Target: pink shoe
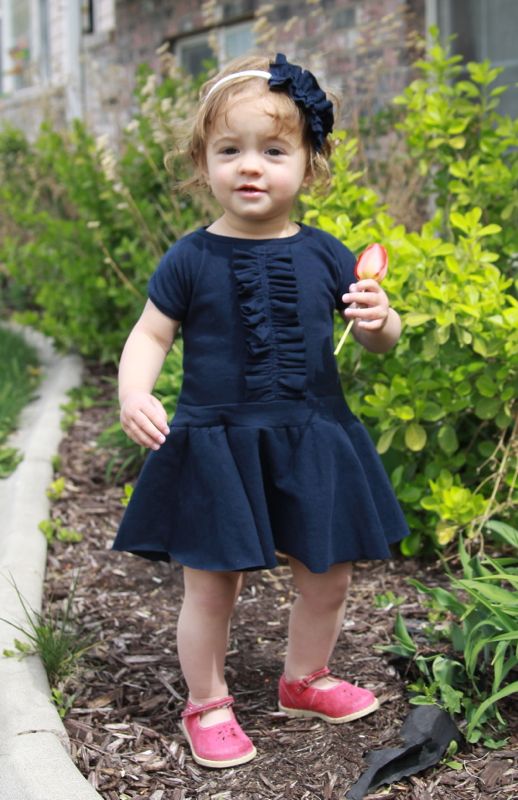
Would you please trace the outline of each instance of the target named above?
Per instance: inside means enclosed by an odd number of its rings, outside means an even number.
[[[234,701],[234,697],[228,696],[200,705],[195,705],[189,700],[183,713],[181,726],[191,749],[193,759],[200,765],[213,768],[222,768],[236,766],[252,760],[256,755],[256,749],[250,739],[243,731],[231,711],[232,719],[206,727],[200,726],[200,715],[205,711],[212,709],[231,706]]]
[[[279,708],[291,717],[319,717],[330,723],[342,723],[360,718],[376,710],[379,706],[377,698],[369,691],[353,685],[345,681],[336,679],[336,687],[327,689],[312,688],[311,683],[317,679],[330,674],[330,670],[325,667],[300,680],[289,682],[282,676],[279,683]]]

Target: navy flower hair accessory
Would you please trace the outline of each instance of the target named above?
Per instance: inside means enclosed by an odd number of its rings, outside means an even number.
[[[288,62],[284,54],[279,53],[269,67],[271,77],[268,82],[270,90],[286,92],[303,111],[307,120],[311,133],[312,144],[316,152],[321,152],[326,136],[332,131],[334,122],[333,105],[319,85],[316,79],[312,73]]]

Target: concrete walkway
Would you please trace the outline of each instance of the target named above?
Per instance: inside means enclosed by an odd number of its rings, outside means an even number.
[[[38,391],[38,398],[23,411],[19,429],[9,442],[23,453],[23,460],[9,478],[0,481],[0,616],[25,627],[26,621],[13,582],[33,610],[40,611],[46,562],[46,540],[37,525],[49,516],[49,503],[45,492],[53,477],[51,459],[56,454],[62,434],[60,427],[61,412],[60,405],[67,401],[67,391],[81,383],[81,360],[72,356],[59,357],[54,351],[49,341],[36,332],[10,326],[21,333],[37,349],[43,370],[43,379]],[[0,796],[2,800],[102,800],[100,796],[74,766],[69,756],[69,740],[59,715],[50,700],[50,693],[45,671],[38,656],[29,656],[20,660],[2,656],[4,648],[12,649],[14,637],[24,640],[23,636],[9,624],[0,621]]]

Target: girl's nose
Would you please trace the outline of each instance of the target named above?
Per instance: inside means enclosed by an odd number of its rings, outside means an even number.
[[[239,171],[243,174],[259,174],[262,170],[260,158],[258,154],[250,152],[246,152],[242,154],[239,165]]]

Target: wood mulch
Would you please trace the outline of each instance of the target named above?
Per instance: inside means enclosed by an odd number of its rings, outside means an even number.
[[[141,798],[148,800],[307,800],[339,800],[365,769],[365,751],[399,744],[397,733],[410,708],[403,679],[388,656],[376,650],[376,645],[389,642],[396,609],[378,607],[375,597],[390,591],[405,600],[400,608],[406,618],[423,618],[427,615],[413,589],[404,582],[411,574],[431,584],[441,579],[438,567],[409,561],[357,565],[342,633],[332,663],[333,671],[374,690],[383,704],[376,714],[343,726],[331,726],[321,721],[288,719],[276,710],[276,687],[286,645],[286,624],[293,593],[285,564],[272,571],[250,574],[236,609],[228,655],[228,678],[240,722],[256,743],[258,758],[240,768],[215,771],[194,764],[177,723],[187,695],[175,650],[175,624],[183,593],[180,568],[109,551],[122,510],[123,479],[116,485],[105,481],[106,464],[111,454],[96,447],[96,438],[112,419],[107,410],[115,388],[98,371],[90,370],[85,379],[101,391],[96,405],[81,412],[60,446],[59,475],[65,477],[65,489],[52,508],[52,517],[84,534],[81,544],[52,543],[49,550],[45,605],[62,604],[77,574],[74,611],[83,631],[89,631],[96,643],[64,690],[76,698],[65,720],[75,763],[105,800]],[[465,800],[518,798],[518,714],[510,711],[513,734],[506,748],[496,752],[466,745],[456,757],[461,767],[454,770],[444,764],[369,795],[367,800]]]

